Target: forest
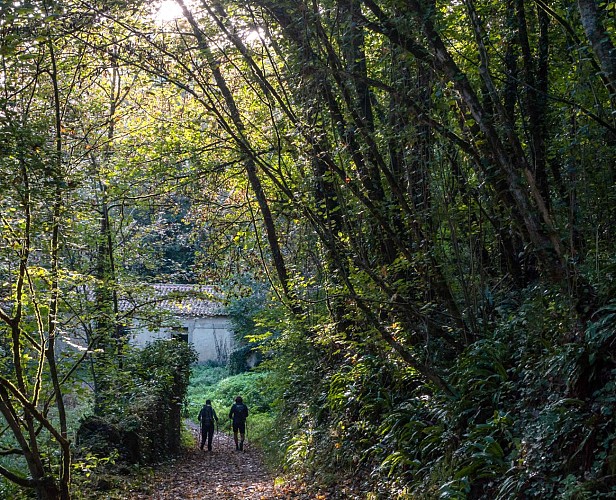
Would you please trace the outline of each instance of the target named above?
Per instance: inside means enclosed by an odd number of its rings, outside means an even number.
[[[133,349],[126,340],[134,321],[156,324],[161,314],[146,290],[152,282],[212,285],[224,294],[240,349],[231,355],[230,370],[240,374],[247,354],[257,355],[262,434],[271,467],[287,477],[327,487],[348,479],[369,499],[493,499],[538,498],[591,499],[616,497],[616,4],[611,0],[172,0],[0,0],[0,498],[82,499],[95,471],[127,464],[156,464],[180,453],[195,353],[181,341],[156,342],[144,349]]]

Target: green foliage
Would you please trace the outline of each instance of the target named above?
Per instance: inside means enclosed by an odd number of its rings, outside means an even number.
[[[206,399],[211,399],[214,407],[224,418],[220,421],[228,425],[226,416],[236,397],[241,396],[250,408],[251,413],[267,413],[272,400],[265,393],[264,379],[268,376],[264,373],[249,372],[217,379],[210,375],[202,376],[191,382],[191,387],[189,391],[189,415],[194,421]]]
[[[529,289],[523,302],[516,306],[507,306],[492,335],[470,345],[450,371],[449,380],[457,394],[446,397],[421,384],[417,374],[401,365],[375,356],[350,356],[349,361],[309,385],[286,387],[296,397],[301,392],[305,398],[291,421],[286,422],[291,434],[282,435],[287,444],[286,462],[291,472],[314,475],[321,483],[334,482],[334,475],[365,470],[364,480],[373,492],[400,491],[400,498],[512,498],[523,494],[527,498],[609,498],[616,490],[609,478],[614,468],[614,381],[616,370],[611,352],[616,324],[613,305],[603,308],[587,327],[584,343],[561,342],[561,331],[545,329],[545,322],[529,319],[544,317],[548,314],[566,324],[569,313],[558,294],[549,297],[543,290]]]
[[[223,379],[229,376],[228,368],[224,366],[215,366],[214,364],[204,364],[194,365],[191,369],[191,373],[190,382],[188,390],[188,396],[192,398],[193,391],[198,390],[202,387],[210,386],[214,385]]]
[[[0,483],[0,497],[3,498],[18,500],[23,500],[30,499],[33,497],[16,485],[6,480],[2,480]]]
[[[114,400],[106,405],[107,413],[101,416],[92,416],[84,419],[78,432],[79,449],[82,455],[94,454],[102,459],[116,454],[124,462],[145,464],[157,462],[180,452],[182,411],[190,378],[190,366],[196,359],[196,354],[186,343],[178,340],[158,340],[141,349],[132,350],[126,357],[123,371],[117,375],[121,379],[112,384],[114,390],[113,395],[106,395]]]
[[[247,424],[247,434],[250,441],[266,450],[268,454],[273,455],[277,450],[277,444],[272,438],[274,430],[275,416],[272,397],[268,390],[267,381],[269,374],[260,372],[247,372],[236,375],[229,375],[225,368],[200,365],[194,367],[188,391],[188,415],[196,424],[198,413],[206,400],[210,399],[219,419],[219,428],[221,432],[231,432],[231,422],[228,418],[228,413],[236,397],[241,396],[249,408],[250,415]]]
[[[239,276],[236,282],[227,292],[229,300],[226,310],[230,320],[237,344],[229,359],[229,368],[232,373],[241,373],[250,369],[249,363],[255,366],[261,359],[260,347],[263,339],[269,338],[272,334],[269,330],[267,325],[263,324],[262,317],[268,315],[268,289],[265,283],[259,283],[255,279],[244,276]]]
[[[225,310],[229,316],[237,340],[242,341],[252,335],[259,334],[259,328],[254,318],[265,306],[267,298],[267,288],[265,284],[243,276],[237,278],[238,283],[228,291],[229,302]]]
[[[97,489],[101,486],[99,482],[101,475],[101,471],[107,470],[114,465],[117,458],[117,449],[107,454],[102,456],[98,453],[94,453],[88,452],[72,464],[75,471],[75,478],[80,490]]]
[[[143,253],[131,261],[128,267],[131,272],[146,280],[150,280],[177,283],[194,283],[197,278],[194,271],[195,257],[200,244],[196,239],[193,226],[187,217],[191,204],[190,200],[180,196],[171,194],[165,199],[163,207],[153,206],[140,207],[133,214],[135,224],[138,228],[139,235],[130,243],[143,249]]]
[[[172,359],[157,349],[119,359],[114,337],[126,319],[114,297],[118,284],[163,276],[184,281],[233,279],[233,288],[250,293],[230,303],[229,310],[242,345],[232,358],[231,373],[246,370],[245,357],[257,345],[265,361],[263,372],[226,377],[224,371],[201,374],[188,410],[193,417],[204,398],[212,398],[222,414],[240,392],[252,408],[255,428],[285,453],[288,470],[328,483],[353,474],[373,496],[409,498],[593,498],[613,495],[616,457],[614,441],[615,222],[614,75],[605,70],[614,38],[593,39],[591,24],[610,34],[613,1],[588,14],[582,3],[508,2],[321,2],[221,1],[207,14],[162,28],[137,15],[142,5],[117,1],[97,6],[105,15],[73,2],[4,2],[1,9],[0,188],[0,363],[3,391],[17,387],[22,397],[4,396],[6,418],[16,415],[32,449],[44,449],[35,480],[59,469],[48,437],[24,397],[65,426],[59,384],[70,392],[71,360],[92,360],[98,405],[111,415],[107,434],[139,438],[149,462],[156,459],[155,435],[174,448],[165,430],[178,427],[156,411],[159,406],[177,420],[188,378],[189,353]],[[57,372],[44,353],[57,335],[83,335],[84,355],[74,354]],[[268,283],[269,297],[245,277]],[[260,37],[241,36],[256,29]]]

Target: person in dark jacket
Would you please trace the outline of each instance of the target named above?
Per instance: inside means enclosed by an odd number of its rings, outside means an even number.
[[[211,400],[208,399],[198,415],[198,419],[201,423],[201,433],[200,448],[202,451],[207,437],[207,445],[208,451],[212,451],[212,441],[215,428],[215,423],[218,424],[218,418],[216,413],[211,404]]]
[[[248,407],[243,402],[242,397],[236,397],[235,402],[232,406],[229,413],[229,418],[232,419],[232,424],[236,449],[236,451],[243,451],[246,429],[246,420],[249,414]],[[240,435],[240,439],[238,443],[238,431]]]

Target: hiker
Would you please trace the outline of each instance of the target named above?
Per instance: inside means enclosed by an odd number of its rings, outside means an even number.
[[[198,419],[201,423],[201,434],[200,449],[203,450],[207,436],[207,447],[208,451],[212,451],[212,441],[215,428],[215,422],[218,423],[218,418],[215,411],[211,405],[211,400],[207,399],[205,404],[199,412]]]
[[[243,446],[245,438],[246,428],[246,419],[248,416],[248,407],[243,402],[242,397],[238,396],[233,404],[229,413],[229,418],[232,419],[232,424],[236,449],[236,451],[243,451]],[[240,434],[240,440],[238,444],[238,430]]]

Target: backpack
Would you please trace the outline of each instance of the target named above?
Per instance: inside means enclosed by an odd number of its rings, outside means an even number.
[[[213,422],[213,410],[211,406],[204,405],[201,411],[201,422],[202,426],[210,426]]]
[[[235,416],[234,420],[241,422],[245,421],[248,415],[248,410],[246,405],[242,403],[236,403],[235,406]]]

